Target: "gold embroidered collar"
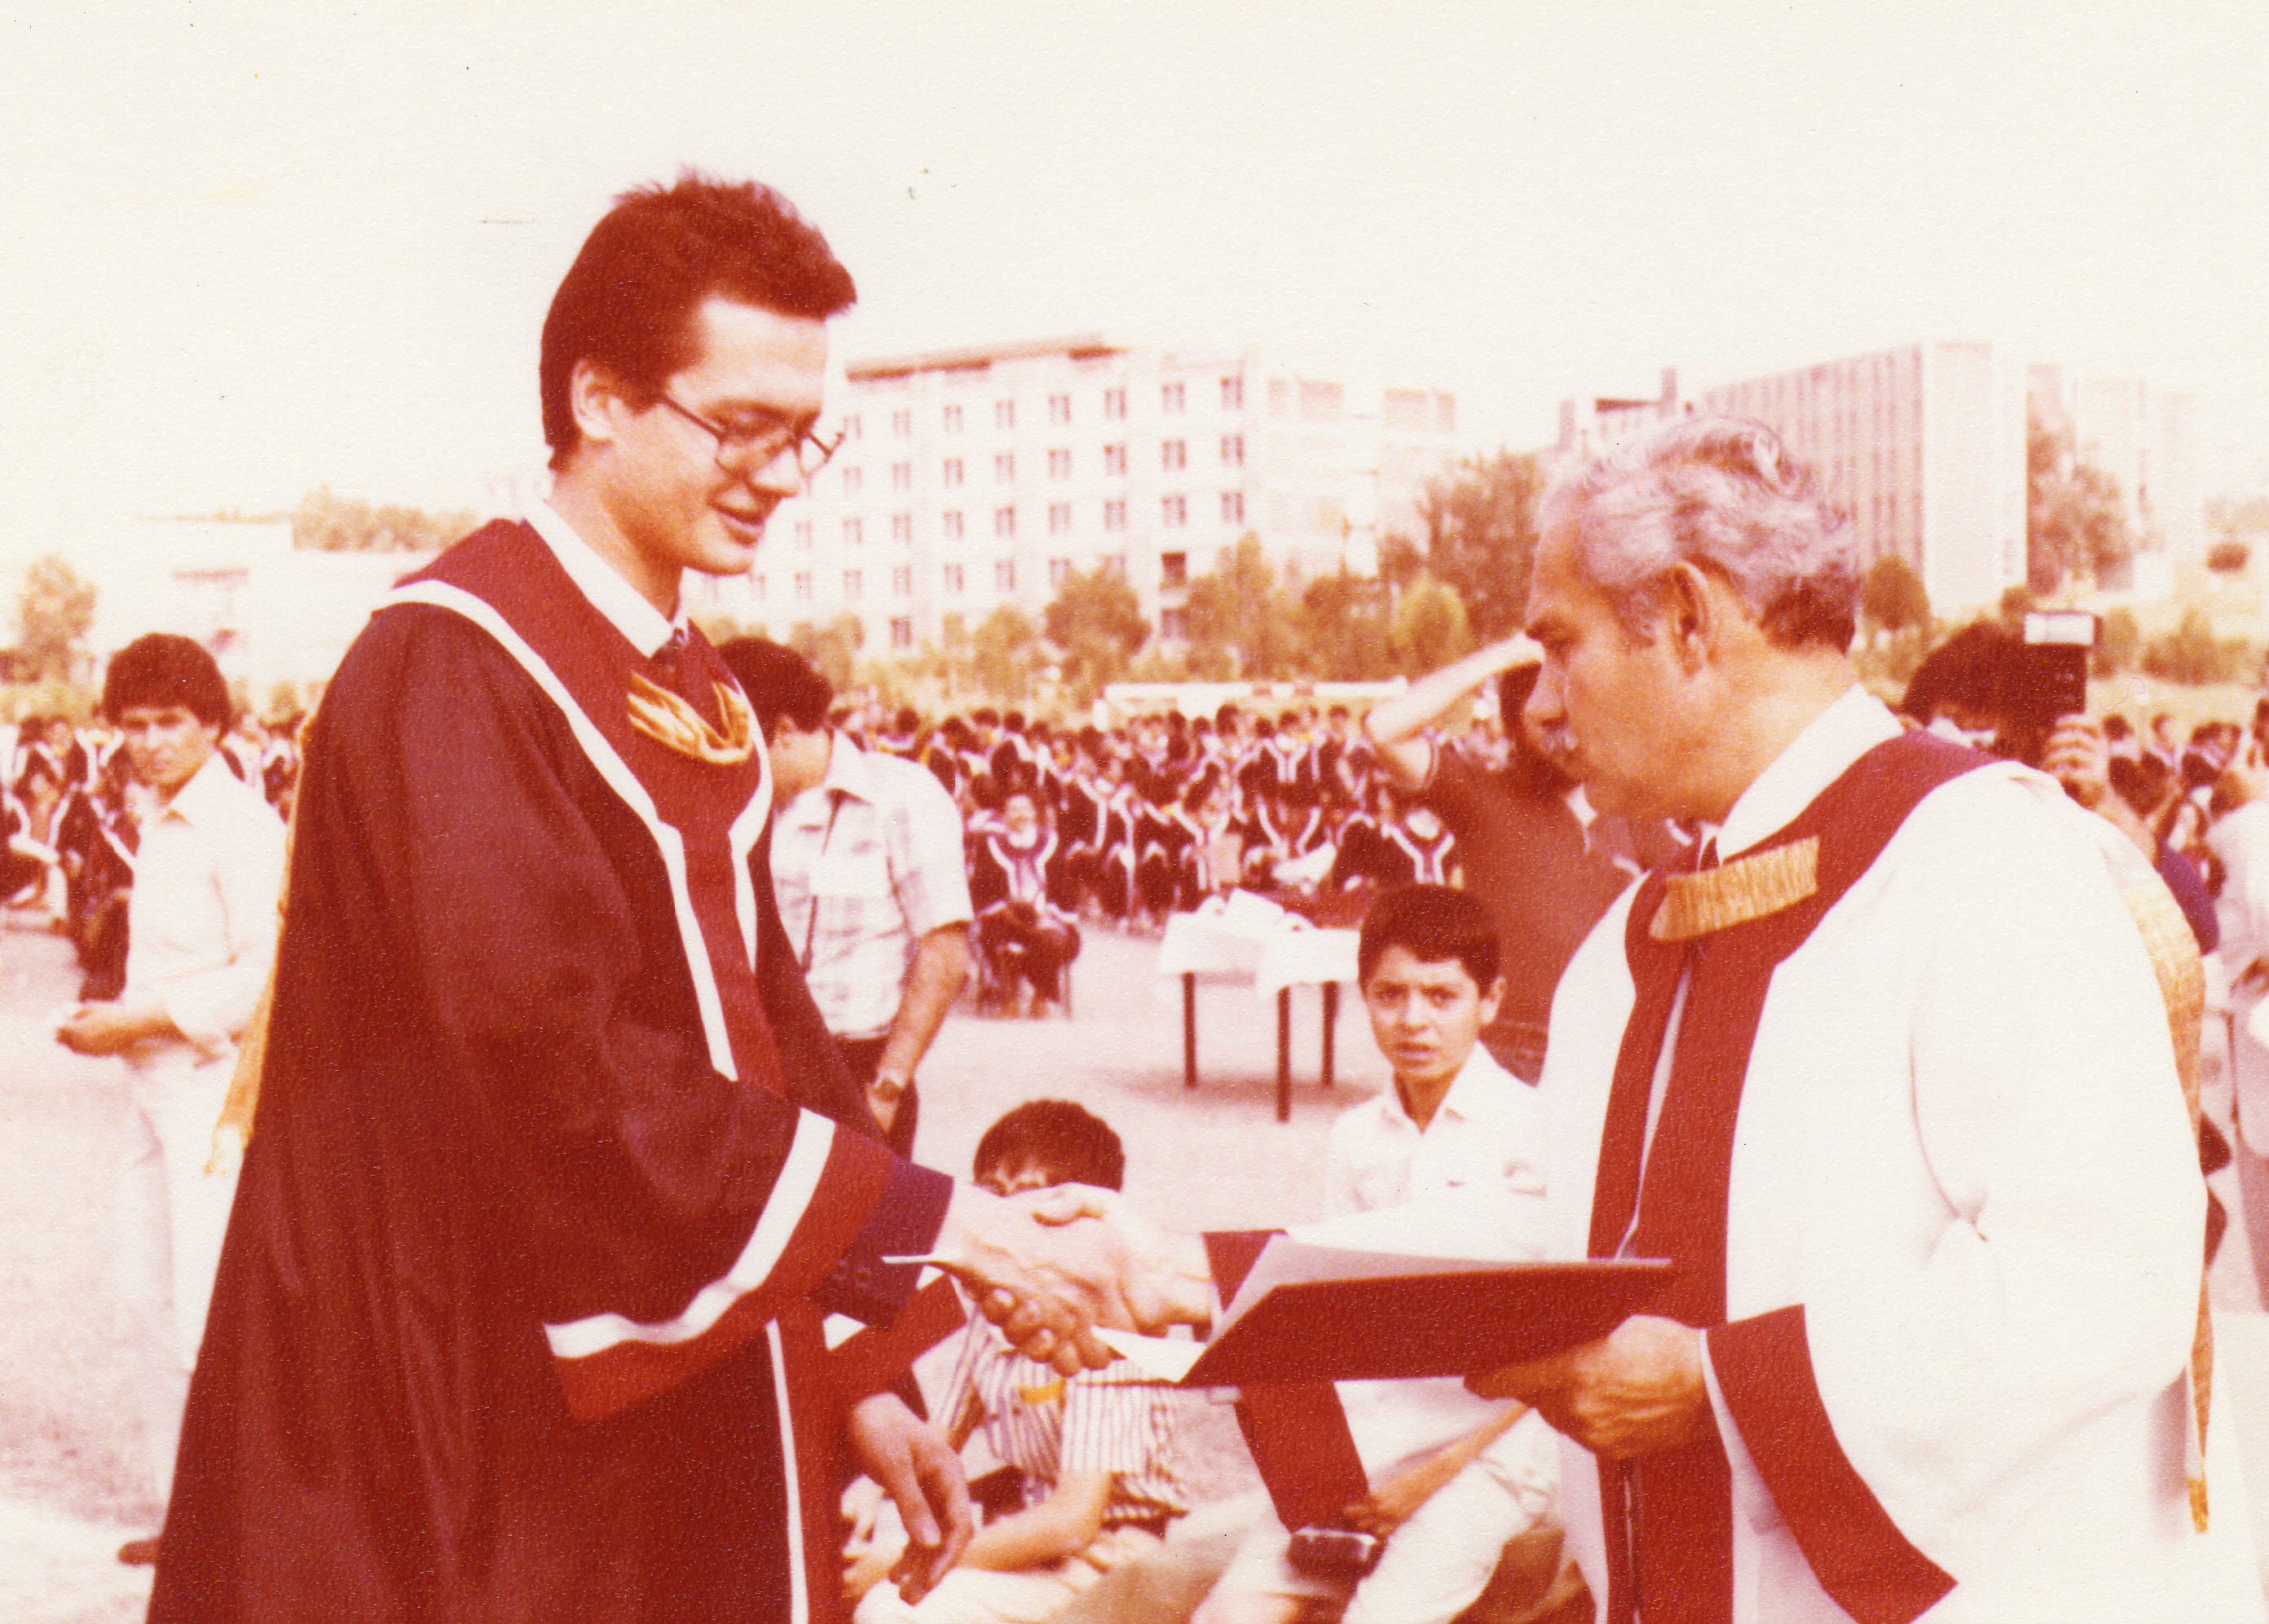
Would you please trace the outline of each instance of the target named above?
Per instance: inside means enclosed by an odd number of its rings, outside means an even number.
[[[1771,915],[1808,897],[1817,890],[1819,841],[1815,836],[1749,854],[1699,873],[1667,876],[1666,893],[1649,926],[1649,934],[1656,941],[1680,941]]]
[[[676,753],[706,764],[730,766],[745,763],[753,753],[755,731],[753,713],[741,692],[723,683],[712,683],[725,724],[722,733],[710,723],[685,697],[633,673],[627,699],[630,723],[636,731]]]

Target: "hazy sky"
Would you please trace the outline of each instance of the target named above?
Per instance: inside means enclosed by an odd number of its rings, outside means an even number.
[[[1520,445],[1548,439],[1563,395],[1652,392],[1667,364],[1689,388],[1927,336],[2000,338],[2080,371],[2136,374],[2199,395],[2202,474],[2225,483],[2269,468],[2269,6],[2244,4],[1928,5],[1281,4],[16,4],[0,19],[0,295],[4,295],[0,547],[97,514],[289,506],[315,484],[381,498],[448,502],[484,476],[538,463],[536,341],[549,292],[612,193],[688,164],[777,183],[824,229],[860,283],[861,306],[839,327],[841,355],[1085,331],[1148,342],[1259,338],[1456,389],[1467,424]]]

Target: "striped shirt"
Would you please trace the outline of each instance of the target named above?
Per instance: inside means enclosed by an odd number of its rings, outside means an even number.
[[[1125,1359],[1065,1378],[1049,1365],[1017,1355],[983,1320],[972,1320],[965,1337],[954,1391],[974,1395],[980,1406],[987,1443],[999,1459],[1020,1470],[1027,1507],[1044,1502],[1067,1472],[1108,1472],[1113,1476],[1103,1514],[1105,1525],[1182,1515],[1189,1508],[1173,1445],[1174,1389],[1142,1377],[1137,1368]]]

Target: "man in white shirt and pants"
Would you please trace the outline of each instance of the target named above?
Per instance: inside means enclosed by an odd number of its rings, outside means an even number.
[[[234,1167],[214,1161],[214,1135],[233,1073],[237,1042],[250,1022],[275,953],[285,830],[259,790],[239,780],[217,747],[231,710],[225,684],[210,653],[188,638],[153,632],[115,655],[105,678],[104,712],[120,730],[142,801],[129,920],[126,985],[116,1001],[81,1005],[60,1027],[58,1039],[80,1054],[122,1056],[128,1067],[129,1102],[121,1167],[119,1292],[135,1338],[152,1492],[161,1503],[168,1498],[188,1386],[197,1353],[235,1186]],[[154,1561],[156,1539],[135,1539],[120,1552],[128,1562]]]

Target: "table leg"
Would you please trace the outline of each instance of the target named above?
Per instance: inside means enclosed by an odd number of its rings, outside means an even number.
[[[1279,1122],[1289,1122],[1290,1102],[1290,988],[1288,985],[1277,993],[1277,1085],[1276,1118]]]
[[[1338,983],[1327,981],[1322,986],[1321,1082],[1327,1089],[1333,1084],[1334,1078],[1335,1028],[1339,1009],[1340,987]]]
[[[1194,972],[1186,972],[1181,976],[1185,1076],[1185,1088],[1195,1088],[1198,1082],[1195,1019],[1196,1015],[1195,977]]]

